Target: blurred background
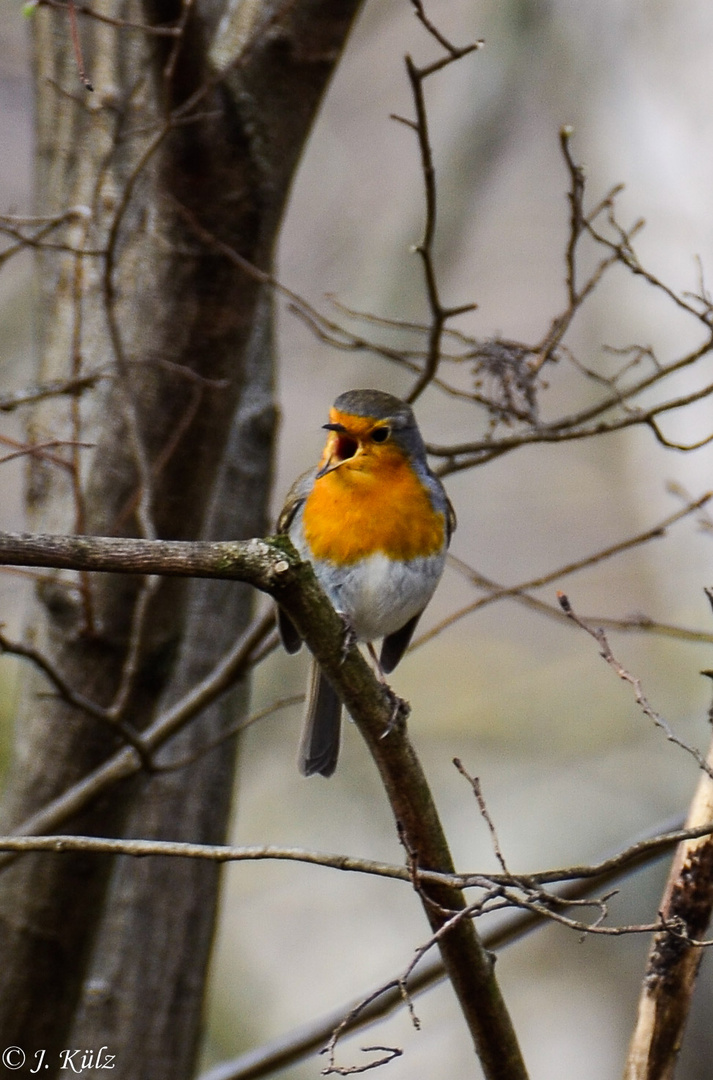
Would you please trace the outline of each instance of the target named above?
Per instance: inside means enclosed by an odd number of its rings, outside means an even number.
[[[560,126],[573,125],[573,156],[585,166],[591,202],[622,181],[619,219],[648,221],[636,244],[643,263],[675,290],[700,290],[700,267],[713,274],[712,7],[704,1],[430,0],[427,13],[457,45],[482,37],[486,47],[428,81],[427,96],[439,188],[437,260],[443,302],[479,304],[455,325],[471,335],[537,342],[566,303],[564,277],[568,177],[557,145]],[[459,869],[496,870],[491,842],[467,784],[451,764],[455,755],[479,778],[510,869],[524,871],[601,858],[653,825],[684,814],[698,779],[695,763],[646,719],[585,634],[505,600],[455,624],[402,661],[391,682],[413,707],[410,730],[436,794]],[[395,319],[427,320],[420,261],[409,249],[422,238],[424,198],[415,136],[388,116],[413,114],[403,57],[432,58],[434,50],[406,0],[387,4],[367,2],[320,115],[293,191],[279,253],[279,279],[331,315],[327,293],[352,307]],[[428,935],[420,906],[403,885],[291,864],[253,864],[228,868],[210,990],[205,1063],[221,1060],[326,1012],[401,972]],[[711,486],[711,446],[688,455],[662,449],[645,429],[592,441],[523,449],[446,481],[460,521],[451,551],[504,586],[541,575],[650,527],[682,504],[667,490],[671,481],[698,495]],[[533,1080],[596,1080],[619,1075],[631,1032],[648,942],[645,937],[586,938],[554,926],[502,951],[497,968]],[[303,781],[295,767],[301,708],[277,712],[245,733],[238,780],[234,842],[280,844],[402,862],[386,802],[357,731],[348,723],[336,777]],[[539,591],[548,602],[562,586],[581,615],[618,618],[636,615],[710,632],[713,618],[702,588],[712,583],[713,536],[690,517],[656,541]],[[370,385],[403,395],[412,385],[407,372],[373,356],[337,351],[282,309],[278,393],[282,414],[274,503],[276,512],[294,476],[318,459],[328,407],[344,389]],[[652,289],[617,269],[584,309],[568,342],[583,365],[599,366],[604,346],[650,345],[665,363],[700,341],[699,327]],[[680,737],[707,751],[710,689],[698,672],[713,665],[710,646],[663,637],[610,633],[613,649]],[[422,1030],[414,1031],[405,1012],[343,1044],[342,1060],[357,1061],[361,1044],[403,1045],[405,1056],[388,1066],[391,1078],[478,1075],[467,1033],[447,985],[416,1000]],[[31,211],[32,102],[26,28],[18,5],[1,0],[4,46],[0,59],[0,210]],[[32,351],[31,264],[23,255],[0,273],[1,392],[28,383]],[[485,430],[482,413],[431,388],[416,407],[424,437],[439,444],[476,438]],[[713,1044],[710,966],[706,958],[677,1076],[681,1080],[709,1079]],[[649,922],[655,918],[666,873],[664,864],[625,882],[611,908],[612,922]],[[307,658],[275,655],[255,674],[254,711],[304,688]],[[480,594],[450,568],[422,623],[425,631]],[[572,411],[588,400],[574,371],[562,363],[546,372],[551,388],[541,399]],[[22,528],[22,465],[3,465],[2,529]],[[22,631],[23,578],[3,572],[0,576],[0,618],[15,635]],[[668,421],[667,434],[691,442],[713,424],[708,404]],[[0,661],[5,721],[12,713],[14,662]],[[286,1073],[299,1079],[317,1076],[324,1062],[316,1057]],[[13,413],[3,423],[4,438],[22,437]]]

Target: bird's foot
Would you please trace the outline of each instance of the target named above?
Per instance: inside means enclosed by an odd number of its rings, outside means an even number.
[[[337,612],[342,622],[343,628],[343,634],[340,659],[340,664],[344,663],[352,647],[356,645],[358,640],[357,636],[346,615],[342,612]]]
[[[384,739],[397,729],[403,729],[410,712],[410,704],[405,700],[400,698],[384,680],[384,687],[390,700],[391,708],[390,718],[380,738]]]

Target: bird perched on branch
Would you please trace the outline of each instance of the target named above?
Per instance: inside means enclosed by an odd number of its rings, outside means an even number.
[[[410,405],[389,394],[367,389],[348,391],[336,399],[325,428],[330,432],[319,465],[299,478],[290,491],[278,521],[277,532],[287,534],[302,558],[312,564],[319,582],[357,640],[367,642],[374,659],[373,641],[384,638],[377,665],[382,676],[393,671],[406,650],[417,624],[442,575],[447,550],[455,524],[455,514],[442,485],[428,466],[425,447]],[[341,700],[314,660],[298,764],[303,775],[332,775],[336,767],[340,740]],[[300,635],[284,611],[278,611],[282,642],[289,653],[301,648]]]

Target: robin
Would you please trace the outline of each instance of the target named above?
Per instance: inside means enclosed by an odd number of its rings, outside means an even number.
[[[324,428],[330,431],[320,463],[294,483],[278,521],[277,532],[287,534],[302,558],[312,564],[318,580],[356,639],[367,643],[381,675],[391,673],[405,653],[419,619],[434,592],[442,574],[449,542],[456,523],[455,514],[441,483],[428,466],[425,448],[411,406],[394,396],[374,389],[350,390],[337,398]],[[330,777],[336,768],[340,740],[341,700],[318,666],[313,661],[305,723],[299,751],[299,770],[306,776],[317,773]],[[279,609],[279,627],[285,649],[292,654],[300,649],[301,637],[285,612]],[[372,642],[384,638],[378,661]]]

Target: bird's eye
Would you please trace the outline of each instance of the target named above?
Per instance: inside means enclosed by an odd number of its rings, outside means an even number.
[[[389,438],[390,432],[390,428],[385,426],[383,427],[379,427],[374,429],[371,434],[371,441],[378,443],[383,443]]]

